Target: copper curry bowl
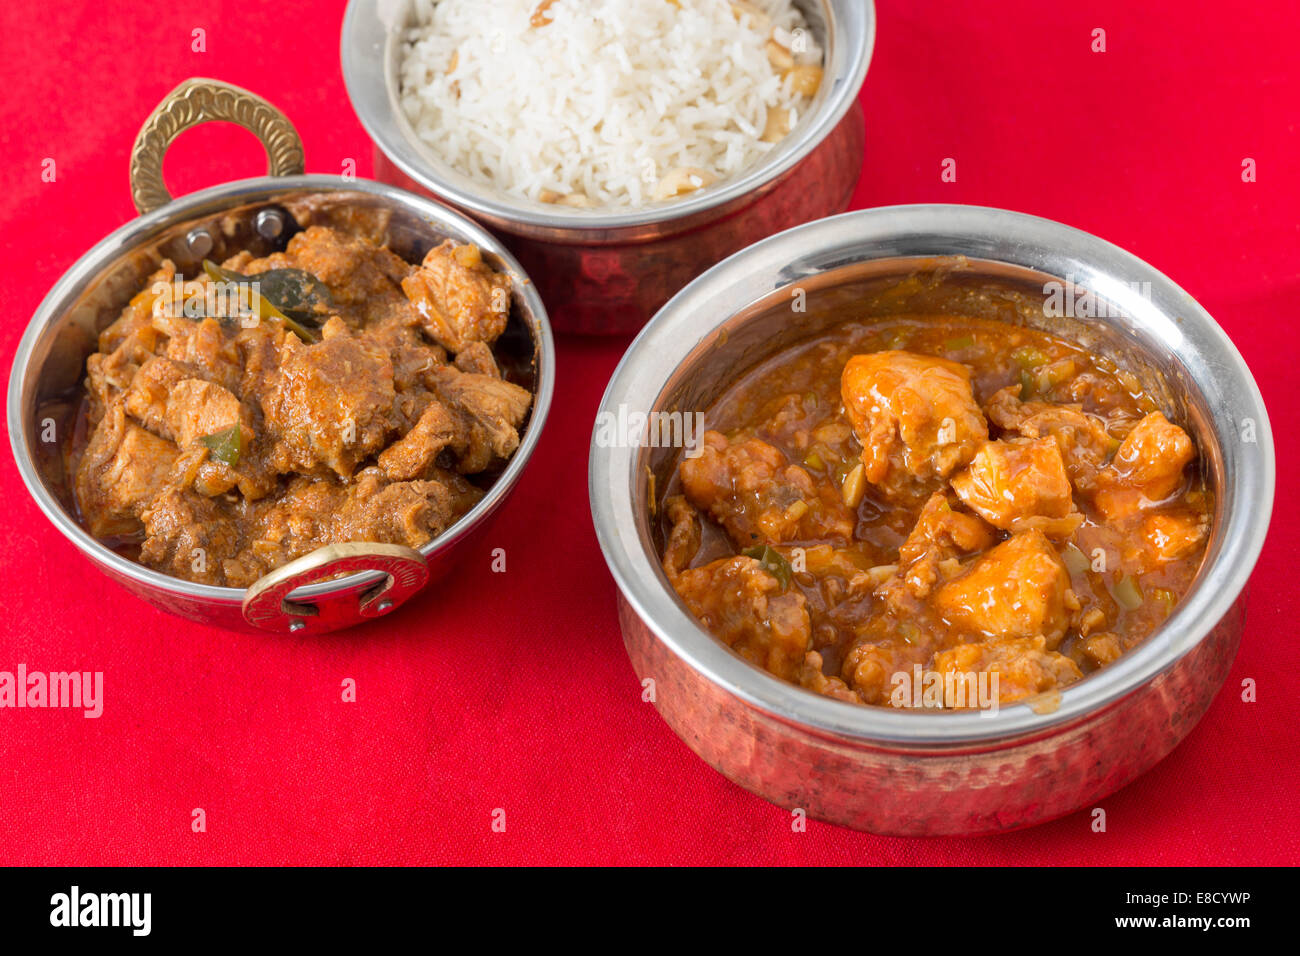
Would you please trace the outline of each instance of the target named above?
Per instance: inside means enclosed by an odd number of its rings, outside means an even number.
[[[1242,358],[1214,319],[1168,278],[1130,254],[1089,234],[1044,219],[980,207],[917,204],[849,213],[780,233],[717,265],[673,298],[632,344],[612,378],[600,408],[603,419],[709,409],[730,384],[778,352],[851,320],[870,323],[900,315],[937,314],[990,318],[1047,332],[1134,374],[1169,419],[1183,425],[1199,452],[1200,478],[1213,496],[1203,557],[1184,595],[1160,627],[1115,660],[1052,694],[1004,704],[995,710],[909,710],[844,702],[776,678],[742,658],[704,629],[679,598],[661,566],[655,502],[674,472],[681,450],[655,441],[611,440],[598,424],[590,453],[590,494],[597,535],[616,583],[624,642],[639,679],[654,681],[656,707],[672,729],[701,757],[733,781],[779,805],[854,828],[895,835],[972,835],[1024,827],[1094,805],[1168,755],[1203,715],[1228,674],[1241,636],[1246,584],[1267,532],[1276,480],[1272,436],[1259,390]],[[1107,308],[1080,317],[1058,316],[1044,308],[1051,287],[1088,291]],[[806,296],[806,310],[789,308],[795,290]]]

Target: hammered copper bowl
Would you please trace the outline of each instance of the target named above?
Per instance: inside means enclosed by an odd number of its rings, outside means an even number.
[[[104,572],[147,601],[185,617],[230,628],[314,634],[382,617],[451,567],[471,536],[480,533],[514,486],[538,442],[555,383],[553,342],[544,306],[525,272],[497,241],[477,224],[430,200],[378,183],[334,176],[274,175],[228,183],[171,201],[161,181],[162,156],[174,135],[197,123],[217,119],[244,124],[264,141],[273,173],[301,172],[302,147],[290,123],[271,106],[244,90],[211,80],[190,80],[173,91],[143,127],[132,157],[132,189],[142,215],[95,244],[54,286],[36,312],[19,345],[8,387],[8,427],[17,466],[35,501],[57,529]],[[88,355],[95,350],[97,333],[115,318],[166,257],[186,276],[200,270],[203,258],[220,260],[243,248],[265,254],[288,225],[288,216],[299,223],[341,221],[385,238],[394,251],[413,263],[445,238],[479,245],[487,261],[510,277],[513,295],[511,320],[496,349],[504,367],[535,396],[518,449],[476,506],[443,533],[420,548],[359,542],[323,547],[271,573],[246,590],[187,582],[137,564],[92,537],[78,521],[64,464],[65,439],[72,434]]]
[[[361,121],[376,144],[375,173],[378,179],[429,195],[473,217],[498,233],[539,285],[557,331],[612,334],[634,333],[681,287],[719,260],[775,232],[847,209],[861,173],[865,134],[863,113],[857,101],[874,45],[875,15],[873,0],[795,0],[825,52],[824,81],[798,125],[758,164],[736,176],[677,201],[630,210],[576,210],[508,196],[453,169],[419,141],[399,105],[399,69],[402,31],[414,21],[411,0],[350,0],[342,30],[342,65],[349,96]]]
[[[781,806],[854,828],[895,835],[973,835],[1027,826],[1091,806],[1161,760],[1195,725],[1226,678],[1240,639],[1245,587],[1268,530],[1275,476],[1272,437],[1261,396],[1241,356],[1210,315],[1170,280],[1127,252],[1078,230],[1027,215],[975,207],[924,205],[859,211],[797,228],[759,243],[710,270],[676,296],[635,340],[611,380],[600,409],[603,414],[705,410],[740,373],[773,353],[839,322],[910,312],[945,311],[1023,323],[1073,340],[1138,373],[1168,414],[1191,432],[1217,503],[1211,534],[1198,578],[1162,629],[1117,661],[1054,695],[988,712],[901,711],[843,703],[783,682],[744,661],[702,629],[676,596],[660,568],[651,507],[655,488],[663,489],[680,452],[674,448],[612,447],[595,431],[590,462],[590,495],[599,541],[619,589],[619,612],[625,643],[638,677],[655,680],[655,705],[673,730],[706,761],[738,784]],[[1110,317],[1071,319],[1046,315],[1047,283],[1094,293]],[[806,294],[806,312],[790,309],[796,291]]]

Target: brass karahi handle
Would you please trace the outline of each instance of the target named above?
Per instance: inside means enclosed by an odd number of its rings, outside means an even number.
[[[247,590],[242,607],[245,621],[260,629],[290,634],[323,633],[386,615],[423,587],[429,579],[428,566],[420,552],[404,545],[354,542],[324,546],[263,576]],[[293,591],[329,577],[364,571],[379,571],[385,575],[384,579],[362,590],[351,588],[314,597],[310,603],[287,600]]]
[[[182,132],[208,121],[228,121],[244,127],[257,137],[267,152],[269,174],[275,176],[297,175],[305,170],[302,140],[286,116],[263,99],[244,89],[218,80],[196,77],[183,82],[164,98],[141,127],[131,153],[130,177],[133,200],[140,213],[147,213],[172,201],[162,177],[163,160],[169,146]]]

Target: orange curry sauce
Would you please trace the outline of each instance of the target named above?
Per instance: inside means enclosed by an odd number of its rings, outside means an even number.
[[[737,380],[708,412],[702,447],[681,458],[658,509],[664,539],[663,566],[678,594],[708,630],[742,656],[782,678],[839,699],[874,705],[964,707],[993,705],[1059,689],[1114,660],[1158,629],[1187,590],[1200,564],[1213,506],[1190,436],[1165,418],[1134,376],[1072,344],[1033,330],[979,319],[924,316],[848,325],[772,357]],[[939,675],[923,702],[915,694],[920,675]],[[990,676],[991,700],[970,696]]]

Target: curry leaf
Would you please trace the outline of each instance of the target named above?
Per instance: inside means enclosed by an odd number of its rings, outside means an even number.
[[[765,544],[747,549],[742,553],[746,556],[757,560],[761,568],[778,580],[783,589],[788,587],[792,576],[792,568],[788,560],[778,551]]]
[[[265,319],[275,319],[280,321],[301,339],[310,344],[320,340],[320,336],[313,330],[306,327],[280,310],[266,295],[253,293],[252,297],[259,316]],[[257,283],[260,289],[262,282],[262,275],[250,276],[220,266],[211,261],[204,259],[203,264],[204,270],[213,281],[231,283]]]
[[[298,320],[314,322],[333,308],[333,302],[328,287],[313,275],[305,270],[289,268],[268,270],[251,278],[259,282],[260,293],[286,315]]]

